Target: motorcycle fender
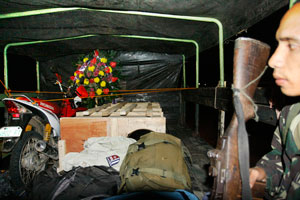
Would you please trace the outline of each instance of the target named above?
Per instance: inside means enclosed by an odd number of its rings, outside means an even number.
[[[38,115],[43,119],[47,121],[48,121],[52,128],[54,137],[59,137],[60,135],[60,122],[57,116],[53,113],[39,106],[35,103],[36,104],[31,104],[33,103],[29,102],[22,100],[11,98],[6,98],[2,100],[7,100],[14,101],[20,104],[21,104],[32,111],[34,114]]]

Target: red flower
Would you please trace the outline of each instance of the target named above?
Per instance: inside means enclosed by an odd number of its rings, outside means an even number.
[[[96,69],[93,73],[93,74],[96,78],[98,75],[100,70],[98,69]]]
[[[90,91],[89,94],[89,95],[91,98],[95,97],[95,92],[94,91]]]
[[[104,71],[106,72],[104,73],[110,73],[110,71],[109,67],[105,67]]]
[[[116,82],[118,79],[118,77],[112,77],[111,81],[114,82]]]
[[[103,93],[106,94],[110,93],[109,92],[109,90],[110,89],[107,88],[103,89]]]
[[[89,78],[89,83],[94,83],[94,79],[92,77],[90,80]]]
[[[62,83],[62,79],[61,75],[60,75],[57,73],[55,73],[56,76],[58,81],[61,83]]]
[[[73,82],[75,78],[75,76],[70,76],[70,78]]]
[[[88,94],[84,86],[80,86],[75,90],[79,93],[79,97],[88,97]]]
[[[95,49],[94,54],[95,57],[99,56],[99,54],[98,50],[96,50]]]
[[[97,60],[95,57],[90,61],[90,65],[92,65],[96,64]]]
[[[113,68],[117,67],[116,66],[116,62],[112,62],[114,61],[110,62],[110,66]]]

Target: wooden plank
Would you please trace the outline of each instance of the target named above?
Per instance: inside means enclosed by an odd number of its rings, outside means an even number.
[[[120,113],[120,109],[118,109],[118,110],[110,114],[108,117],[120,117],[121,116]]]
[[[112,106],[99,112],[102,117],[106,117],[110,115],[112,113],[125,105],[125,104],[123,101],[122,103],[112,104]]]
[[[152,104],[152,110],[158,112],[162,112],[162,108],[161,108],[159,103],[155,102],[153,103]]]
[[[91,108],[85,111],[79,112],[76,113],[76,117],[86,116],[90,116],[91,115],[95,112],[99,112],[100,110],[104,109],[110,105],[110,102],[109,104],[105,104],[100,106],[94,107],[96,108]]]
[[[60,140],[58,141],[58,145],[59,161],[59,167],[57,168],[57,172],[59,172],[63,171],[62,166],[62,162],[65,156],[66,152],[66,145],[65,140]]]
[[[232,92],[231,88],[217,88],[217,92],[215,88],[200,88],[196,90],[190,90],[182,91],[182,94],[185,101],[187,101],[215,108],[216,109],[227,111],[233,111],[233,107]],[[259,121],[265,123],[272,125],[276,125],[277,121],[276,114],[273,109],[269,108],[269,104],[267,92],[265,88],[258,87],[255,92],[253,100],[259,108],[257,113],[259,117]]]
[[[131,112],[126,115],[129,117],[146,117],[146,112],[140,111],[134,111],[136,112]]]
[[[126,115],[134,109],[137,105],[136,103],[132,104],[126,104],[126,106],[125,106],[121,109],[120,110],[120,114],[121,116],[125,116]]]
[[[137,104],[136,108],[133,109],[133,112],[138,111],[142,111],[146,112],[147,108],[148,102],[141,102]]]
[[[219,87],[218,88],[212,87],[199,87],[201,88],[190,90],[185,90],[181,92],[183,94],[184,98],[188,101],[211,107],[212,104],[211,101],[205,101],[205,99],[212,99],[213,105],[215,101],[216,102],[221,102],[221,103],[218,103],[224,107],[220,109],[227,110],[229,110],[233,108],[230,104],[224,103],[223,102],[229,101],[227,102],[232,102],[232,89],[227,87],[223,88]],[[255,92],[253,99],[255,103],[260,104],[264,104],[268,105],[269,101],[266,88],[258,87]]]
[[[105,109],[111,105],[111,103],[107,103],[109,104],[104,104],[95,108],[91,114],[88,115],[92,116],[96,116],[96,113],[104,109]]]
[[[83,145],[86,140],[91,137],[96,137],[107,136],[107,119],[105,118],[83,117],[68,117],[64,118],[60,118],[61,133],[61,140],[66,140],[66,153],[69,152],[79,152],[83,150]]]
[[[161,112],[159,112],[153,111],[151,116],[147,116],[147,113],[145,112],[131,112],[126,115],[129,117],[163,117],[163,113]]]
[[[146,111],[146,115],[147,117],[151,117],[152,115],[152,103],[148,103],[147,110]]]

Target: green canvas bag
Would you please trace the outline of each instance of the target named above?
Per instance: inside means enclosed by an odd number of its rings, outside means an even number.
[[[137,142],[130,145],[120,168],[121,184],[119,192],[147,191],[151,190],[162,191],[173,191],[176,189],[182,189],[191,190],[191,180],[189,175],[188,168],[185,162],[183,149],[180,139],[169,134],[163,133],[152,132],[142,136]]]

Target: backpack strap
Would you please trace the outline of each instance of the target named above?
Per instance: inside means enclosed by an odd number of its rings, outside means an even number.
[[[162,143],[176,145],[174,146],[179,146],[179,144],[173,141],[165,139],[159,138],[154,138],[153,140],[149,140],[142,142],[137,142],[130,145],[130,147],[131,147],[133,148],[128,148],[127,154],[129,153],[133,153],[137,151],[139,151],[146,148],[147,147],[158,144]]]
[[[283,127],[282,140],[284,145],[286,143],[286,139],[288,131],[290,127],[292,120],[297,116],[300,111],[300,103],[296,103],[291,106],[289,111],[288,112],[288,113],[285,125]]]

